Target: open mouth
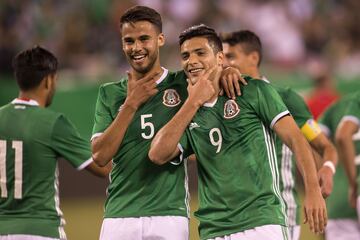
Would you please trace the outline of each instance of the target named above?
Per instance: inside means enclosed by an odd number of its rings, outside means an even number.
[[[198,74],[205,69],[201,68],[192,68],[194,69],[190,69],[187,71],[191,74],[197,75]]]
[[[134,62],[136,63],[140,63],[144,61],[147,55],[145,54],[137,54],[139,55],[134,55],[131,57]]]

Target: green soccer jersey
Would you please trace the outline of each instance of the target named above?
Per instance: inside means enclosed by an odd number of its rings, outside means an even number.
[[[330,219],[342,219],[347,218],[356,219],[357,217],[356,210],[350,207],[348,199],[348,181],[346,175],[345,170],[340,159],[337,167],[336,172],[334,176],[334,181],[333,190],[331,194],[327,199],[327,203],[328,215]],[[353,102],[359,104],[359,93],[344,97],[337,102],[333,104],[320,116],[319,121],[324,132],[328,135],[330,139],[334,140],[335,136],[336,130],[342,118],[348,114],[353,115],[357,113],[346,113],[347,109],[351,104]],[[360,130],[353,138],[355,142],[357,157],[358,160],[360,157],[360,140],[359,136],[360,134]],[[359,172],[359,165],[358,168],[358,174]]]
[[[148,153],[152,139],[157,131],[162,127],[173,117],[187,97],[187,84],[184,72],[171,73],[164,69],[164,73],[158,81],[158,93],[152,97],[138,109],[126,132],[121,145],[113,160],[113,165],[105,208],[105,218],[152,216],[188,216],[188,196],[187,185],[186,164],[176,161],[160,166],[152,163],[148,157]],[[127,91],[127,79],[123,79],[119,82],[106,84],[100,87],[95,114],[95,124],[93,130],[93,137],[104,132],[117,116],[119,108],[125,102]]]
[[[290,226],[300,225],[300,203],[295,186],[296,167],[291,150],[282,142],[280,138],[276,138],[276,149],[278,161],[278,167],[280,174],[281,181],[280,188],[285,202],[287,207],[287,213],[289,227]],[[294,91],[290,88],[285,88],[274,86],[275,89],[278,93],[282,99],[295,121],[297,125],[300,129],[310,120],[311,121],[313,117],[310,112],[303,99]]]
[[[242,89],[242,96],[235,100],[231,100],[225,97],[219,97],[215,103],[205,105],[199,109],[180,141],[179,148],[182,152],[182,157],[186,157],[192,153],[196,155],[198,161],[199,193],[199,208],[195,215],[200,221],[199,228],[201,239],[214,238],[269,224],[286,225],[285,205],[280,191],[280,180],[276,155],[274,135],[272,128],[279,119],[289,113],[277,92],[267,83],[263,81],[253,80],[247,77],[248,85]]]
[[[71,123],[63,115],[44,108],[39,107],[36,101],[15,99],[13,102],[0,108],[0,229],[0,235],[19,234],[34,235],[65,239],[63,228],[64,222],[59,205],[58,172],[57,161],[60,156],[67,159],[75,168],[82,169],[92,162],[89,142],[81,138]]]

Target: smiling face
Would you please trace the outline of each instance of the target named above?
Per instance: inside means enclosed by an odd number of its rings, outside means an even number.
[[[181,46],[181,63],[184,70],[187,76],[194,85],[197,81],[199,76],[201,76],[216,66],[222,66],[223,62],[223,53],[220,51],[215,54],[213,49],[209,43],[208,39],[204,37],[194,37],[183,42]]]
[[[226,63],[230,66],[239,69],[239,70],[242,74],[246,74],[249,75],[252,71],[253,68],[257,66],[258,57],[254,57],[255,52],[248,54],[244,51],[242,44],[231,45],[227,43],[223,43],[224,54],[226,59]]]
[[[147,21],[139,21],[135,22],[123,23],[121,30],[123,50],[128,62],[135,71],[142,74],[145,74],[153,69],[156,63],[160,66],[159,55],[159,47],[164,46],[164,35],[158,31],[156,27],[151,23]]]

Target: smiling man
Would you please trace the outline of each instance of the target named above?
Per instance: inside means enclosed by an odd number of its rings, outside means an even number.
[[[279,188],[279,174],[276,168],[277,162],[274,143],[275,133],[291,148],[297,158],[299,167],[305,181],[306,192],[305,201],[305,213],[314,232],[323,231],[326,220],[326,210],[318,182],[310,148],[281,99],[271,85],[263,81],[255,81],[248,77],[248,85],[242,89],[243,95],[235,100],[220,95],[219,76],[224,60],[221,41],[214,30],[204,25],[198,25],[185,30],[180,36],[180,43],[182,66],[189,79],[188,98],[179,111],[155,136],[148,157],[157,164],[165,164],[181,152],[183,158],[195,153],[198,163],[199,187],[199,208],[195,215],[200,220],[199,230],[201,239],[263,239],[272,240],[287,239],[288,235],[285,207]],[[309,160],[311,164],[303,164]]]

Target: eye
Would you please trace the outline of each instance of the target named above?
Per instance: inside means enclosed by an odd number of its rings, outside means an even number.
[[[131,38],[124,38],[123,41],[125,44],[130,45],[128,44],[133,44],[134,42],[135,41]]]
[[[189,53],[182,53],[181,56],[182,60],[187,60],[189,57]]]

